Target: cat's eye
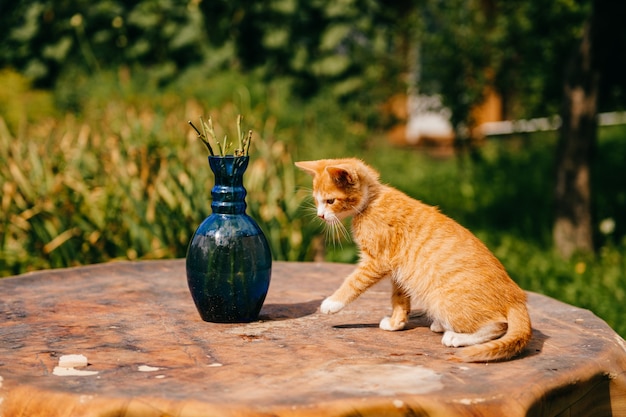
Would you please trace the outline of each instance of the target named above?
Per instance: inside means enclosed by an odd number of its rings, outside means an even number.
[[[331,205],[335,202],[335,200],[333,197],[332,199],[328,199],[326,200],[326,204]]]

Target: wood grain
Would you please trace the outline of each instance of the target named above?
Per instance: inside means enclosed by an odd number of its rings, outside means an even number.
[[[541,416],[626,415],[626,343],[593,313],[529,292],[529,309],[533,322],[534,338],[519,359],[503,363],[467,364],[454,361],[454,349],[441,346],[440,335],[430,332],[426,318],[414,314],[407,331],[387,332],[378,329],[378,321],[389,312],[390,284],[382,282],[335,316],[319,315],[318,306],[355,266],[342,264],[275,262],[272,280],[260,321],[247,324],[218,324],[201,321],[187,288],[183,260],[124,262],[39,272],[0,280],[0,416],[128,416],[354,416]],[[93,372],[85,376],[60,376],[53,373],[62,355],[85,354],[90,365],[78,369]]]

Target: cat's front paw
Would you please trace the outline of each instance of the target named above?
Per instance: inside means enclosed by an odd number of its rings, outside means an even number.
[[[382,330],[391,331],[395,331],[402,330],[405,328],[406,322],[404,321],[399,322],[401,323],[393,323],[391,317],[387,316],[382,319],[379,325],[379,326]]]
[[[326,314],[331,314],[335,313],[339,311],[345,307],[345,304],[339,301],[336,301],[329,297],[322,302],[320,309],[321,313]]]

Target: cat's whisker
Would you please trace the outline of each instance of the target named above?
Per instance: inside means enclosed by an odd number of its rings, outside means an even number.
[[[342,240],[350,241],[350,235],[345,225],[339,219],[335,217],[328,224],[327,232],[327,237],[332,238],[333,246],[343,248]]]
[[[338,221],[338,228],[341,235],[345,240],[349,241],[350,239],[350,234],[345,225],[340,221]]]
[[[308,199],[303,202],[302,207],[303,212],[306,217],[313,219],[317,218],[317,209],[313,200],[312,199]]]
[[[327,224],[324,230],[325,230],[325,242],[330,243],[332,243],[332,247],[336,247],[333,226],[329,224]]]
[[[316,207],[305,207],[304,210],[304,216],[314,221],[318,219]]]
[[[336,225],[338,241],[340,248],[342,248],[342,236],[345,240],[349,240],[349,235],[344,225],[341,221],[337,221]]]
[[[334,243],[337,247],[338,245],[340,249],[343,249],[341,234],[341,228],[340,224],[336,224],[335,227],[335,233],[336,243]]]
[[[337,247],[336,246],[335,230],[334,223],[326,223],[325,227],[326,241],[332,243],[333,247]]]
[[[332,243],[334,248],[336,245],[335,241],[336,241],[335,235],[336,237],[336,232],[334,222],[325,221],[324,224],[325,241],[329,243],[333,242]]]
[[[360,214],[358,215],[362,214],[362,212],[363,210],[356,206],[350,206],[355,213],[356,214]]]

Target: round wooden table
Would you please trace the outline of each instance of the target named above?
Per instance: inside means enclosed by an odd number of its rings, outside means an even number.
[[[388,332],[378,329],[379,318],[389,313],[390,284],[382,282],[335,316],[322,315],[317,311],[321,300],[335,289],[354,266],[343,264],[274,262],[270,291],[258,322],[246,324],[215,324],[201,321],[187,288],[184,260],[124,262],[38,272],[0,280],[0,416],[273,416],[577,416],[626,415],[626,342],[591,312],[529,292],[529,305],[535,336],[520,358],[508,362],[484,364],[459,363],[452,359],[455,349],[441,346],[441,336],[430,331],[426,319],[416,315],[404,332]],[[68,355],[83,355],[88,365],[68,363]]]

